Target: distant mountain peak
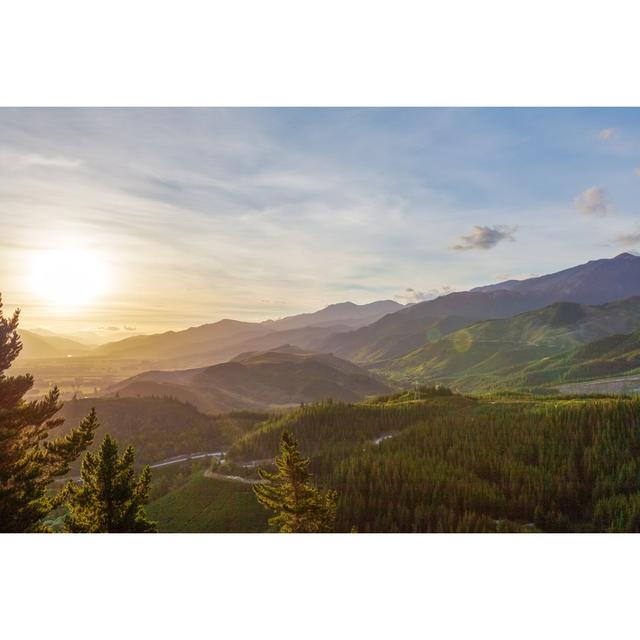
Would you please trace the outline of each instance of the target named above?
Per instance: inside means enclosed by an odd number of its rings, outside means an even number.
[[[403,308],[401,304],[392,300],[380,300],[369,303],[359,304],[348,301],[331,304],[318,311],[289,316],[269,322],[269,326],[281,330],[299,328],[311,326],[348,325],[354,328],[370,324],[386,314],[395,312]]]

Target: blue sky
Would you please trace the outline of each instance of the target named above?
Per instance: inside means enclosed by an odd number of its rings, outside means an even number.
[[[544,273],[640,247],[640,111],[632,109],[0,109],[0,219],[2,223],[0,283],[6,305],[23,307],[23,326],[46,326],[55,330],[126,326],[142,331],[178,328],[227,317],[253,321],[311,310],[346,299],[362,303],[384,298],[412,301],[503,279]],[[34,291],[28,275],[35,256],[59,247],[90,252],[108,271],[108,286],[88,305],[60,308]]]

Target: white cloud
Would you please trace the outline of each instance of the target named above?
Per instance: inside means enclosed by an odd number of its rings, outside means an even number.
[[[60,169],[75,169],[79,167],[83,164],[81,160],[60,155],[46,155],[38,153],[27,152],[23,153],[14,153],[3,150],[0,154],[0,165],[9,170],[13,169],[26,170],[33,168]]]
[[[604,189],[596,186],[592,186],[581,193],[574,199],[574,207],[581,213],[587,215],[605,216],[613,212],[613,208],[606,196]]]
[[[496,277],[497,282],[503,282],[511,280],[524,280],[538,277],[542,274],[538,273],[529,272],[529,273],[514,274],[506,273],[498,274]]]
[[[636,231],[626,234],[621,234],[617,236],[616,241],[619,244],[626,246],[636,246],[640,245],[640,227]]]
[[[615,128],[606,128],[598,131],[598,139],[604,141],[612,139],[619,135],[619,130]]]
[[[407,288],[401,293],[394,296],[395,299],[404,304],[413,304],[424,301],[429,300],[452,293],[456,290],[449,286],[442,286],[444,287],[431,289],[425,292],[416,290],[412,288]]]
[[[493,248],[500,242],[504,240],[515,241],[514,235],[517,229],[516,227],[499,225],[494,227],[480,226],[474,226],[469,235],[460,236],[459,243],[453,246],[452,249],[457,250],[471,250],[478,249],[487,250]]]

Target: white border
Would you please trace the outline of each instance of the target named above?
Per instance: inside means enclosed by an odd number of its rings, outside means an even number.
[[[625,0],[562,2],[555,0],[520,1],[506,0],[322,0],[215,0],[112,0],[103,4],[81,0],[25,0],[3,3],[2,16],[0,105],[57,105],[328,106],[343,105],[458,106],[639,105],[637,38],[638,4]]]
[[[571,2],[494,0],[407,1],[305,0],[154,1],[21,0],[2,5],[0,105],[199,105],[203,106],[326,105],[592,105],[634,106],[640,104],[637,76],[637,3],[620,0]],[[618,638],[637,633],[638,536],[421,536],[157,536],[0,536],[2,633],[5,638],[216,638],[409,638]]]
[[[109,639],[118,638],[192,638],[205,637],[325,640],[329,638],[472,638],[488,639],[623,638],[637,631],[637,579],[640,569],[637,536],[629,535],[324,535],[184,535],[126,536],[109,535],[5,536],[0,539],[3,567],[0,591],[2,636],[9,638]]]

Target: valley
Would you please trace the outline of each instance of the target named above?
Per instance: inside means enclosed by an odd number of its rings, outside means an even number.
[[[138,335],[98,346],[76,345],[70,338],[25,332],[25,350],[12,372],[34,374],[38,380],[28,397],[37,398],[54,385],[62,387],[64,405],[58,416],[66,420],[51,435],[64,435],[94,407],[100,424],[91,452],[106,433],[135,450],[137,470],[150,465],[153,479],[148,510],[162,531],[265,532],[272,530],[253,493],[259,468],[271,470],[284,432],[294,435],[319,487],[337,490],[336,531],[380,532],[629,531],[640,526],[636,487],[625,480],[636,473],[640,428],[640,348],[640,257],[624,254],[545,276],[482,287],[404,306],[387,300],[361,306],[342,302],[319,311],[257,324],[230,320],[154,335]],[[80,462],[71,466],[66,477],[78,479]]]

